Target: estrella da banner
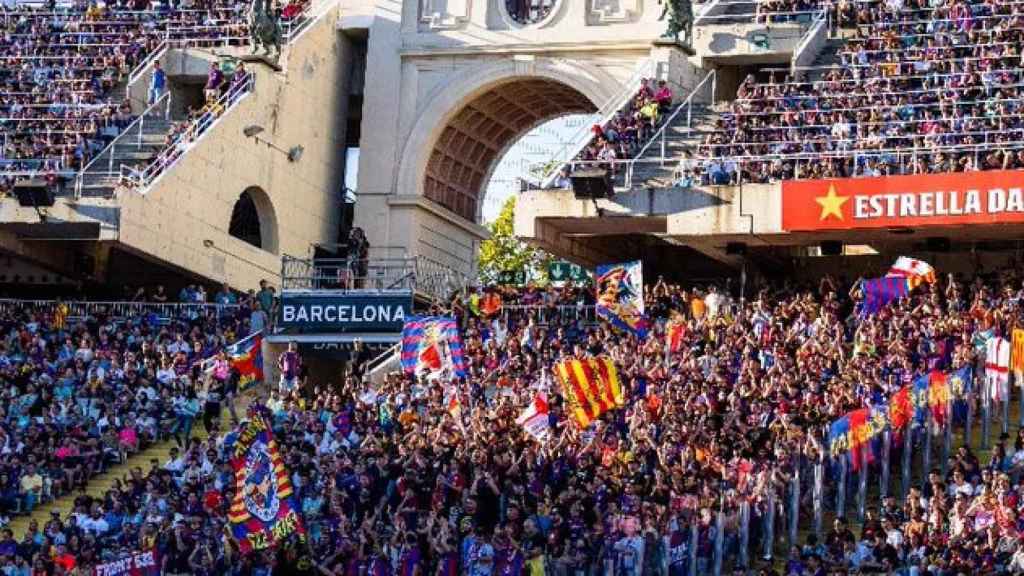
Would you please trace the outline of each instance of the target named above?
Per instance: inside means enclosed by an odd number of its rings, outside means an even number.
[[[412,293],[400,294],[343,294],[295,293],[283,292],[278,315],[279,326],[289,328],[360,332],[400,332],[407,318],[412,316]]]

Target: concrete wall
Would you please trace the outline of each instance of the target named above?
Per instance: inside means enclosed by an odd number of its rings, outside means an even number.
[[[256,72],[256,89],[224,116],[145,194],[121,192],[120,241],[135,250],[216,280],[225,280],[237,288],[254,287],[260,278],[274,278],[279,272],[281,254],[305,255],[313,243],[335,241],[337,234],[347,101],[348,41],[335,30],[336,13],[315,23],[282,57],[283,73],[276,73],[259,64],[249,66]],[[262,250],[230,236],[228,230],[232,209],[242,191],[255,186],[267,193],[264,207],[276,222],[276,251]],[[265,127],[261,137],[284,149],[301,144],[305,151],[300,161],[290,164],[282,154],[243,136],[243,129],[251,124]],[[208,239],[214,246],[203,246]]]
[[[739,64],[783,62],[789,64],[793,52],[803,35],[804,26],[797,24],[774,24],[770,25],[750,23],[740,24],[706,25],[695,29],[693,46],[700,59],[702,67],[706,67],[709,61]],[[761,38],[766,39],[767,47],[762,46]]]

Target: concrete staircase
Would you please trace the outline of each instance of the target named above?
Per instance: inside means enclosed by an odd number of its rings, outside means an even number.
[[[130,470],[137,467],[142,469],[144,474],[151,469],[150,460],[155,459],[162,467],[170,458],[170,448],[178,446],[172,437],[168,441],[159,442],[129,457],[125,462],[111,466],[104,472],[89,479],[84,492],[76,490],[43,504],[38,505],[32,513],[13,517],[8,527],[13,531],[16,540],[20,541],[26,532],[31,521],[36,520],[40,531],[49,520],[51,512],[59,512],[62,519],[67,517],[74,509],[75,500],[85,494],[96,500],[102,500],[114,487],[117,480],[123,481],[129,474]],[[256,392],[251,389],[235,400],[236,412],[241,418],[244,414],[247,407],[256,397]],[[225,407],[222,411],[220,422],[220,429],[222,433],[231,429],[230,413]],[[192,432],[192,438],[203,440],[209,437],[199,418]]]
[[[673,180],[673,173],[684,151],[690,151],[695,157],[698,146],[709,132],[714,129],[717,113],[709,104],[693,104],[690,114],[690,122],[687,126],[687,110],[681,110],[664,129],[664,158],[671,159],[663,164],[654,160],[662,158],[661,135],[655,140],[634,165],[631,183],[632,188],[659,187],[669,187]],[[624,185],[621,174],[616,184]]]
[[[112,197],[115,189],[118,185],[121,166],[126,165],[140,169],[144,167],[163,150],[167,135],[173,123],[170,119],[164,117],[162,105],[157,112],[148,114],[143,120],[132,125],[125,131],[112,147],[108,147],[81,175],[81,196],[86,197]]]

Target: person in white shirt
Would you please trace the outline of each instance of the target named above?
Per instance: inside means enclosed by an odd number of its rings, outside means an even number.
[[[96,536],[101,536],[109,531],[109,525],[102,515],[102,510],[98,507],[94,507],[90,516],[79,517],[77,522],[79,527],[84,531],[92,534]]]

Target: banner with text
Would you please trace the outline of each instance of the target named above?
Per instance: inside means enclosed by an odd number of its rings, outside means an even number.
[[[161,573],[159,557],[155,549],[151,550],[140,551],[119,559],[96,565],[93,570],[93,576],[157,576]]]
[[[782,183],[782,229],[790,231],[840,230],[866,228],[881,228],[1024,222],[1024,170],[994,171],[800,181],[786,181]]]
[[[338,294],[290,293],[286,291],[282,294],[279,309],[279,326],[286,328],[315,329],[335,331],[366,332],[400,332],[407,318],[412,316],[412,294]]]

